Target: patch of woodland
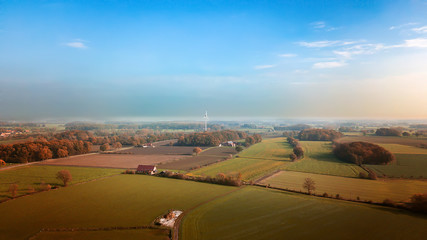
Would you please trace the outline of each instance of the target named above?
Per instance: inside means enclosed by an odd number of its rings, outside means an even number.
[[[343,134],[334,130],[328,129],[306,129],[301,131],[298,135],[298,139],[301,141],[330,141],[339,138],[343,136]]]
[[[360,166],[363,164],[370,164],[383,165],[391,163],[395,160],[395,156],[391,152],[380,146],[376,144],[366,142],[362,142],[340,143],[334,142],[333,152],[336,157],[346,162],[354,163]]]
[[[380,128],[376,130],[375,135],[380,136],[401,136],[402,134],[402,130],[398,128]]]
[[[218,146],[222,142],[236,140],[245,139],[249,136],[247,133],[239,131],[227,130],[223,130],[225,131],[204,132],[187,134],[179,137],[177,143],[174,145],[181,146]],[[253,141],[257,141],[254,137]],[[252,141],[252,139],[247,140]]]

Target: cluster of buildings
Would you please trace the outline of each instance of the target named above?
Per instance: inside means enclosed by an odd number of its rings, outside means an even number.
[[[28,130],[21,131],[11,130],[3,130],[2,132],[1,130],[0,137],[4,137],[5,138],[10,136],[14,136],[23,134],[31,132]]]

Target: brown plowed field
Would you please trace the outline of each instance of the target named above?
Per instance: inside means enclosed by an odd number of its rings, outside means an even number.
[[[183,170],[189,170],[195,168],[202,167],[214,163],[221,161],[226,160],[229,155],[233,153],[233,155],[237,153],[234,148],[228,147],[214,147],[216,148],[211,148],[204,151],[198,156],[189,157],[180,159],[175,161],[168,162],[158,166],[158,167],[162,169]]]
[[[98,167],[119,168],[127,168],[131,169],[136,168],[139,164],[152,165],[156,165],[162,162],[172,161],[177,160],[183,158],[188,158],[191,156],[175,155],[159,155],[161,154],[156,155],[152,154],[148,155],[118,154],[95,154],[93,155],[81,156],[70,158],[55,159],[43,162],[42,165],[50,165],[73,166]]]

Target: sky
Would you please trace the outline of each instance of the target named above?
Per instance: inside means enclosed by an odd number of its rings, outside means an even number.
[[[427,0],[377,1],[352,0],[224,1],[220,0],[204,1],[155,0],[151,1],[28,1],[0,0],[0,120],[84,119],[111,120],[151,119],[168,120],[202,118],[206,109],[212,119],[275,118],[372,118],[427,119]]]

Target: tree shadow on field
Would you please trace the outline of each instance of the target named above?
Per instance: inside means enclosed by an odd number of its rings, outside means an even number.
[[[370,207],[376,210],[386,211],[391,213],[401,215],[405,215],[419,218],[427,220],[427,215],[425,214],[413,212],[409,210],[397,208],[384,206],[371,205],[368,207]]]
[[[333,153],[323,152],[325,153],[314,153],[310,154],[310,158],[320,161],[331,162],[340,162],[344,163],[346,162],[342,161],[335,156],[334,157]]]

